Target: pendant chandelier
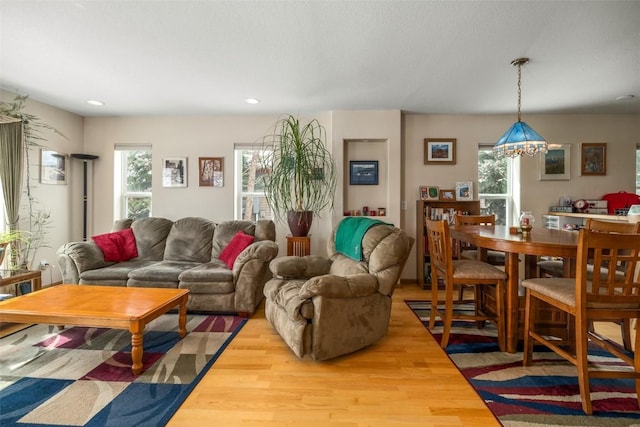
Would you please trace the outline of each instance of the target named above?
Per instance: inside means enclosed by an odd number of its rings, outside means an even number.
[[[525,155],[533,156],[539,152],[543,153],[547,153],[547,141],[535,131],[527,124],[521,120],[521,67],[529,62],[529,58],[519,58],[512,61],[511,65],[518,67],[518,81],[517,85],[518,91],[518,111],[517,122],[511,126],[494,146],[493,150],[496,157],[504,157],[502,156],[515,157]]]

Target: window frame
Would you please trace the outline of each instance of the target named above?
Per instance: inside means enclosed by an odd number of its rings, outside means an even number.
[[[114,219],[129,218],[128,212],[129,200],[135,198],[142,198],[147,197],[150,199],[149,210],[149,216],[152,216],[153,198],[153,186],[148,192],[134,191],[129,191],[127,183],[127,164],[127,152],[136,151],[149,151],[153,160],[153,156],[152,145],[115,145],[114,150]]]

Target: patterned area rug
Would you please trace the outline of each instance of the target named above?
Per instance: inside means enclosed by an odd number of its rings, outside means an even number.
[[[534,353],[534,364],[526,368],[522,366],[522,352],[512,354],[500,352],[497,343],[495,326],[490,322],[482,329],[477,328],[475,322],[461,322],[454,323],[446,352],[459,369],[504,426],[640,426],[640,415],[633,381],[622,379],[592,379],[590,383],[594,415],[589,417],[582,412],[576,368],[554,353],[537,347]],[[430,301],[405,301],[428,330]],[[622,364],[621,360],[595,348],[590,350],[590,360],[610,365]],[[432,334],[439,343],[442,333],[442,324],[438,320]]]
[[[41,426],[45,425],[68,426],[161,426],[165,424],[245,323],[246,319],[230,316],[187,315],[187,336],[179,339],[177,315],[169,313],[155,320],[145,328],[144,338],[143,371],[138,377],[132,374],[129,331],[112,329],[73,327],[60,331],[55,327],[47,325],[36,325],[0,339],[0,426]]]

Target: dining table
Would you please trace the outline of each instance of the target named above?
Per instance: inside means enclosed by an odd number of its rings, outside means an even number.
[[[478,248],[478,257],[482,258],[487,249],[505,252],[505,263],[504,267],[507,277],[505,293],[506,318],[505,323],[506,351],[514,354],[517,350],[518,341],[523,338],[519,335],[520,291],[520,255],[524,255],[523,264],[525,278],[535,277],[537,273],[536,265],[539,257],[543,256],[564,258],[563,273],[565,277],[575,277],[575,273],[578,239],[578,233],[574,231],[557,230],[540,227],[535,227],[525,234],[519,232],[512,227],[497,225],[493,226],[463,225],[452,225],[450,229],[451,238],[472,244]]]

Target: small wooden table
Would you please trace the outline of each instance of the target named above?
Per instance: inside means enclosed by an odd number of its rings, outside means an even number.
[[[5,322],[38,323],[127,329],[131,332],[132,352],[132,369],[134,374],[138,374],[142,371],[143,334],[146,324],[175,307],[179,306],[179,317],[178,322],[180,338],[186,336],[186,306],[189,289],[137,288],[106,286],[76,285],[63,284],[0,302],[0,321]]]
[[[16,297],[20,294],[17,285],[23,282],[30,281],[31,283],[31,291],[33,292],[41,289],[41,271],[37,270],[0,270],[0,293],[3,293],[2,290],[4,286],[11,285],[16,285],[15,293]]]

